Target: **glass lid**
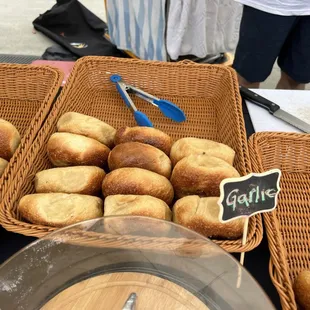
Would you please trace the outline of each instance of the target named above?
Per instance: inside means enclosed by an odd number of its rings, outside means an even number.
[[[196,233],[171,222],[144,217],[132,216],[117,216],[97,219],[79,223],[56,231],[34,242],[13,256],[0,267],[0,309],[45,309],[97,309],[219,309],[223,310],[260,309],[275,309],[263,291],[249,273],[231,256],[211,241]]]

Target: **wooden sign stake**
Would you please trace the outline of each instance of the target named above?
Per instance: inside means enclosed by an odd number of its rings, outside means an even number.
[[[242,242],[242,246],[246,245],[248,231],[249,219],[251,217],[246,217],[245,219],[243,233]],[[240,288],[242,279],[242,270],[240,267],[238,270],[238,277],[237,284],[237,288]],[[241,252],[240,257],[240,263],[242,266],[244,265],[245,253],[246,252]]]
[[[242,246],[246,245],[248,230],[249,221],[249,217],[246,217],[244,224],[243,235],[242,242]],[[243,267],[244,264],[245,252],[241,252],[240,259],[240,263]]]

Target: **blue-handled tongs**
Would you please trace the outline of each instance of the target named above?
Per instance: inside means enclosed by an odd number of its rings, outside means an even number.
[[[177,122],[182,122],[186,120],[186,117],[184,113],[179,107],[168,101],[160,99],[145,92],[137,88],[127,84],[123,82],[121,76],[117,75],[112,75],[110,78],[111,81],[116,84],[117,89],[127,106],[133,113],[136,121],[139,126],[153,127],[152,123],[146,115],[142,112],[138,110],[130,97],[128,93],[133,93],[139,97],[159,108],[162,113],[167,117]]]

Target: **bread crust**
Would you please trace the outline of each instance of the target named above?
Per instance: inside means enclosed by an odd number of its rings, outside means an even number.
[[[70,193],[92,195],[99,195],[101,192],[101,188],[103,180],[105,176],[104,170],[98,167],[92,166],[76,166],[74,167],[70,167],[54,168],[41,171],[36,174],[35,179],[35,188],[37,193],[49,193],[53,192],[64,193]]]
[[[244,219],[238,219],[225,223],[221,223],[219,220],[219,207],[217,203],[219,199],[218,197],[207,197],[201,198],[195,195],[193,196],[189,196],[179,199],[174,205],[172,210],[173,212],[173,220],[174,222],[193,230],[209,238],[230,239],[237,239],[242,236],[244,223]]]
[[[156,218],[170,221],[172,214],[170,209],[167,204],[163,201],[157,198],[147,195],[113,195],[107,197],[104,202],[104,216],[128,215],[137,216],[144,216]]]
[[[166,177],[166,178],[170,178],[171,172],[171,162],[168,156],[162,151],[150,145],[145,144],[137,142],[128,142],[117,145],[110,153],[108,159],[108,164],[111,171],[119,168],[128,167],[135,167],[144,169],[155,172]]]
[[[306,310],[310,310],[310,271],[308,270],[304,270],[299,274],[295,280],[294,285],[294,290],[296,298],[297,301],[299,305],[303,307],[302,309]]]
[[[102,167],[106,164],[107,160],[110,150],[108,147],[94,139],[90,138],[80,135],[68,133],[54,133],[50,138],[47,144],[47,153],[49,158],[53,165],[61,167],[81,165]]]
[[[227,145],[210,140],[206,139],[202,139],[190,137],[186,137],[188,138],[183,138],[178,140],[173,144],[171,149],[170,156],[173,166],[179,161],[183,158],[192,155],[207,155],[219,158],[225,161],[231,165],[233,165],[235,155],[235,151]]]
[[[105,197],[112,195],[116,195],[120,194],[127,195],[149,195],[157,198],[162,200],[170,205],[173,199],[174,195],[173,188],[169,180],[161,175],[144,169],[138,168],[121,168],[113,171],[106,175],[102,185],[102,192]]]
[[[215,197],[220,196],[220,190],[219,186],[222,180],[226,178],[236,177],[240,176],[237,170],[222,159],[206,155],[191,155],[180,160],[176,165],[173,170],[171,178],[171,182],[174,188],[176,197],[179,198],[190,195],[196,195],[206,197]]]
[[[87,137],[92,138],[109,147],[109,148],[113,147],[114,143],[114,138],[116,131],[116,129],[104,122],[94,117],[93,117],[79,113],[73,112],[67,112],[60,117],[57,123],[57,128],[58,132],[65,132],[82,135]]]
[[[8,161],[9,161],[18,147],[21,141],[21,138],[19,133],[15,126],[13,125],[9,122],[3,119],[0,119],[0,157]]]
[[[114,141],[116,145],[127,142],[138,142],[151,145],[163,151],[169,157],[172,144],[172,140],[170,136],[163,132],[157,129],[149,127],[135,126],[137,127],[123,127],[117,130]]]
[[[97,197],[87,195],[54,193],[45,194],[32,194],[24,196],[20,201],[18,207],[18,211],[22,217],[31,223],[41,225],[56,227],[64,227],[79,222],[103,216],[103,203],[101,199]]]
[[[0,158],[0,178],[1,176],[4,172],[5,169],[8,164],[8,161],[2,158]]]

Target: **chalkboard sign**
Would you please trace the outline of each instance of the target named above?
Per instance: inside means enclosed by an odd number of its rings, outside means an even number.
[[[243,177],[237,178],[231,178],[223,180],[220,185],[220,199],[218,203],[221,210],[219,216],[220,222],[226,222],[241,217],[249,217],[255,214],[274,210],[277,203],[277,197],[280,190],[280,185],[279,187],[281,172],[279,169],[275,169],[262,173],[253,173]]]

